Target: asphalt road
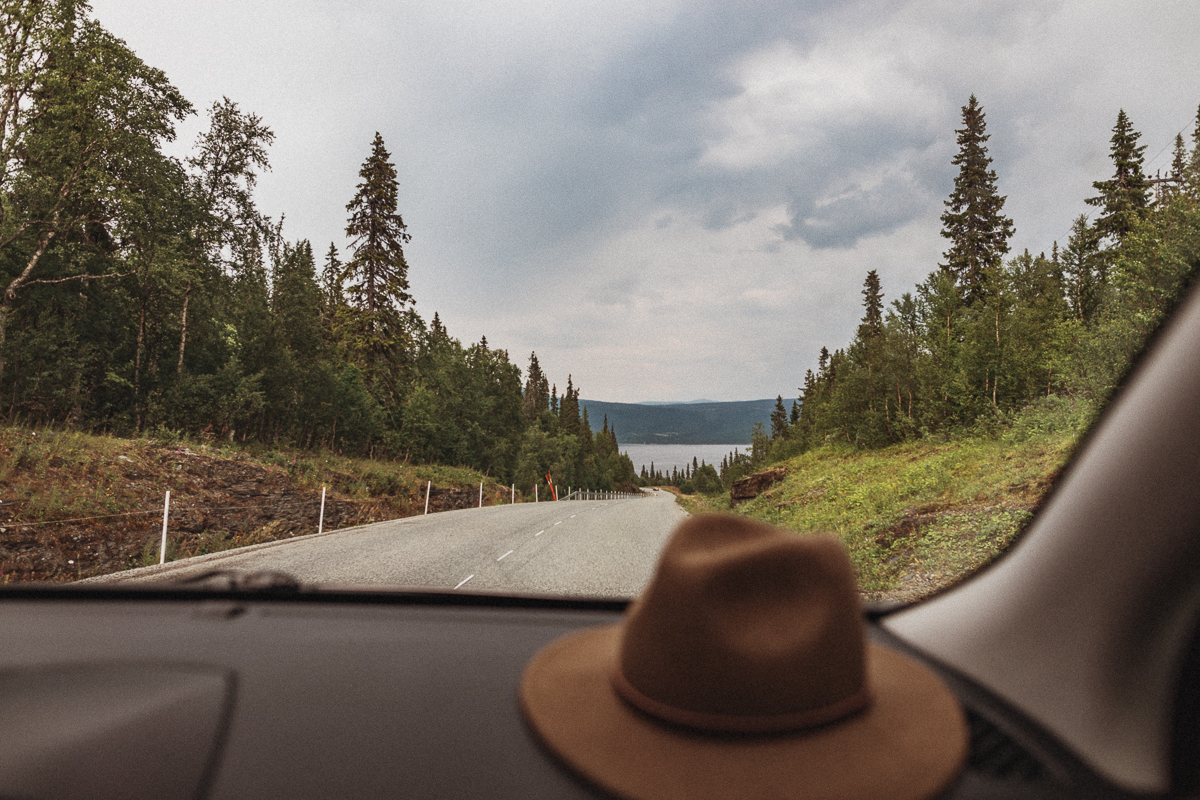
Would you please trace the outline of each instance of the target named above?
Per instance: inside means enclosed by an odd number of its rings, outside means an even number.
[[[197,557],[96,578],[87,582],[109,582],[179,580],[214,569],[271,570],[287,573],[303,583],[391,585],[441,590],[514,592],[592,597],[635,597],[648,582],[663,544],[685,515],[670,493],[661,492],[634,499],[531,503],[444,512],[357,527]]]

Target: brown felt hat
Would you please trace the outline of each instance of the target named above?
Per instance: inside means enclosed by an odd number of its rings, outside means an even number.
[[[960,770],[967,753],[967,730],[962,710],[948,688],[928,668],[898,652],[866,641],[853,571],[843,546],[831,537],[794,535],[737,516],[703,515],[684,521],[665,547],[653,580],[619,625],[592,628],[563,637],[539,651],[525,669],[520,688],[522,712],[542,740],[565,763],[602,788],[632,800],[719,798],[887,798],[894,800],[930,798],[949,786]]]

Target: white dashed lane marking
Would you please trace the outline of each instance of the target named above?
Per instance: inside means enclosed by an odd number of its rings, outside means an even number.
[[[476,574],[471,574],[461,581],[454,589],[458,589],[474,578]],[[498,562],[503,560],[516,551],[511,549],[495,560]],[[534,534],[535,537],[540,536],[546,532],[546,528]],[[580,513],[588,511],[595,510],[596,506],[585,509]],[[563,520],[555,522],[553,526],[562,525]],[[573,514],[569,518],[573,519],[577,517],[577,514]]]

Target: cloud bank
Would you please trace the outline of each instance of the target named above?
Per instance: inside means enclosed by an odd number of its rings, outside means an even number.
[[[987,111],[991,154],[1016,227],[1015,249],[1046,250],[1069,229],[1094,181],[1108,177],[1108,136],[1120,107],[1144,134],[1150,159],[1195,118],[1200,55],[1189,33],[1200,29],[1200,7],[1189,0],[1157,2],[1152,16],[1135,2],[832,2],[617,2],[413,3],[296,1],[289,4],[160,0],[153,16],[132,0],[95,0],[96,16],[169,77],[200,107],[225,94],[264,117],[277,133],[272,172],[260,182],[263,210],[286,215],[289,236],[344,247],[345,208],[375,130],[382,132],[400,172],[402,212],[414,238],[407,252],[418,310],[429,319],[437,310],[454,335],[469,341],[485,335],[523,365],[531,350],[560,385],[569,373],[588,396],[617,401],[792,397],[821,345],[844,346],[861,316],[859,289],[867,270],[878,269],[890,300],[933,270],[945,246],[938,220],[954,177],[953,158],[961,108],[973,92]]]

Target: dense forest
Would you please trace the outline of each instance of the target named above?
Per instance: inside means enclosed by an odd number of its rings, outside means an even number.
[[[472,467],[526,487],[552,473],[557,484],[607,488],[669,476],[636,476],[607,421],[594,433],[571,376],[561,394],[531,355],[525,372],[484,339],[466,346],[447,331],[436,313],[425,322],[410,291],[404,248],[411,236],[400,214],[397,170],[380,134],[366,144],[356,193],[346,202],[348,252],[315,247],[258,210],[254,193],[275,136],[265,121],[226,97],[206,109],[207,125],[183,159],[164,154],[181,121],[198,112],[161,71],[146,64],[99,23],[82,0],[14,0],[4,5],[0,151],[0,414],[9,425],[54,425],[125,435],[171,435]],[[720,466],[699,464],[669,479],[710,491],[769,463],[827,443],[869,448],[913,438],[994,432],[1030,406],[1064,407],[1085,416],[1110,394],[1132,356],[1181,294],[1200,262],[1200,114],[1190,144],[1178,135],[1168,177],[1149,179],[1133,121],[1120,111],[1111,138],[1112,174],[1084,202],[1095,210],[1077,218],[1066,242],[1038,255],[1008,253],[1014,230],[992,169],[983,109],[971,96],[958,131],[957,178],[941,219],[949,248],[923,283],[888,303],[876,270],[865,274],[862,322],[849,345],[821,353],[789,409],[779,397],[769,426],[755,429],[751,453],[732,453]]]
[[[1004,203],[988,153],[985,113],[973,95],[962,111],[962,128],[957,131],[957,177],[941,218],[949,249],[923,282],[887,305],[877,270],[868,270],[863,285],[863,315],[854,338],[845,348],[820,350],[817,369],[808,371],[790,408],[778,397],[769,428],[756,429],[751,453],[729,458],[727,481],[753,469],[829,443],[871,448],[920,437],[993,434],[1034,409],[1043,420],[1086,419],[1100,407],[1120,381],[1130,361],[1181,296],[1200,265],[1200,111],[1189,144],[1180,133],[1176,136],[1169,175],[1151,178],[1144,173],[1144,144],[1124,110],[1118,113],[1111,139],[1112,177],[1094,182],[1095,195],[1082,200],[1096,212],[1076,218],[1064,247],[1054,242],[1049,253],[1008,255],[1015,224],[1003,214]]]
[[[404,246],[411,236],[398,210],[398,174],[380,134],[367,145],[356,193],[346,204],[349,253],[330,245],[322,254],[255,206],[256,179],[267,168],[274,134],[264,120],[225,97],[207,109],[208,124],[183,160],[164,154],[179,122],[197,112],[161,71],[148,65],[100,24],[81,0],[15,0],[4,4],[0,154],[0,413],[9,425],[55,425],[127,435],[164,433],[220,441],[327,450],[416,462],[468,466],[527,487],[552,473],[556,483],[607,489],[633,481],[633,465],[617,452],[615,434],[606,423],[594,436],[570,376],[561,397],[531,355],[525,379],[506,351],[453,338],[437,317],[424,322],[409,291]]]

